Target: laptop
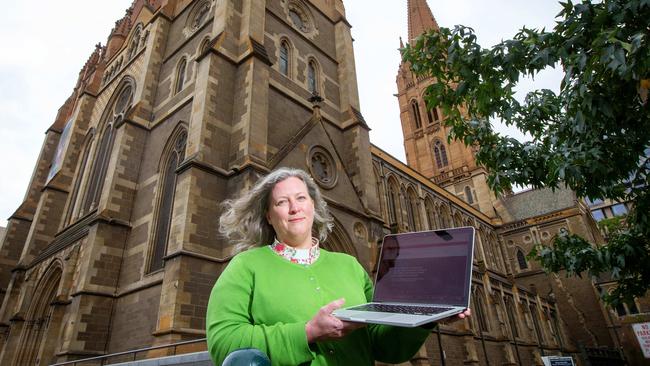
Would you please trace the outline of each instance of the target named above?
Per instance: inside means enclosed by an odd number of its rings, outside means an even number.
[[[461,313],[469,307],[475,234],[473,226],[438,230],[387,235],[383,241],[376,277],[373,302],[336,310],[333,315],[343,320],[356,322],[391,325],[405,327],[413,327],[432,322]]]

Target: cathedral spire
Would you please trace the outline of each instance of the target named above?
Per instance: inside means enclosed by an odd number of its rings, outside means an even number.
[[[409,42],[426,31],[433,28],[438,29],[439,27],[426,1],[427,0],[407,0],[408,12],[408,22]]]

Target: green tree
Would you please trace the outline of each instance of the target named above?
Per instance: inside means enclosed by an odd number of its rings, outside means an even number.
[[[480,46],[472,29],[464,26],[428,31],[402,49],[403,59],[410,63],[415,75],[432,77],[435,82],[426,89],[425,98],[428,106],[442,108],[451,138],[477,147],[476,160],[489,171],[488,183],[498,193],[514,184],[536,188],[567,186],[583,197],[635,201],[635,207],[627,219],[627,228],[611,236],[606,245],[598,246],[574,235],[561,234],[550,246],[536,246],[528,257],[539,261],[547,271],[556,272],[564,269],[571,275],[610,273],[618,281],[613,293],[604,295],[604,300],[614,306],[645,294],[650,284],[650,159],[650,116],[647,98],[650,58],[649,38],[650,0],[604,0],[599,2],[561,3],[562,10],[556,17],[556,25],[551,31],[523,28],[512,38],[487,49]],[[563,69],[564,76],[558,93],[545,89],[529,92],[522,103],[514,99],[514,89],[522,76],[533,76],[548,67]],[[495,118],[526,133],[531,139],[524,142],[496,133],[489,122]]]

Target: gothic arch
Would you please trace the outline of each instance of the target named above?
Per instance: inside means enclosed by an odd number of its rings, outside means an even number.
[[[415,231],[420,229],[420,221],[418,207],[418,196],[415,191],[413,187],[409,185],[406,189],[406,204],[409,227],[409,231]]]
[[[307,88],[310,93],[315,94],[321,95],[321,74],[321,68],[318,62],[315,57],[309,56],[308,58],[306,72],[306,78]]]
[[[399,184],[396,178],[392,174],[387,179],[387,189],[388,211],[388,223],[391,225],[395,224],[399,225],[400,221],[401,212],[400,199],[400,193]]]
[[[339,221],[335,217],[334,220],[332,230],[329,234],[327,240],[323,244],[323,248],[335,252],[339,252],[348,254],[354,256],[358,258],[358,254],[356,249],[354,246],[352,241]]]
[[[508,320],[509,325],[510,323],[510,329],[513,339],[520,337],[520,328],[518,323],[518,319],[515,301],[514,301],[513,297],[509,295],[504,297],[504,307],[507,314]]]
[[[122,121],[131,107],[132,107],[134,96],[136,92],[136,83],[134,78],[130,75],[126,75],[120,80],[108,101],[97,126],[97,131],[103,131],[106,125],[118,121]],[[129,89],[130,89],[130,93],[122,93]]]
[[[520,246],[516,246],[515,250],[518,267],[520,271],[527,270],[529,267],[528,263],[523,250]]]
[[[31,303],[26,314],[26,319],[20,337],[19,343],[21,346],[14,361],[14,365],[19,365],[50,364],[54,355],[54,343],[42,341],[49,338],[48,335],[57,335],[61,325],[63,313],[55,311],[56,301],[63,273],[62,266],[60,261],[53,261],[40,279],[32,295]]]
[[[486,232],[486,230],[483,226],[478,232],[479,239],[482,247],[485,254],[485,261],[488,266],[494,269],[498,268],[497,267],[497,262],[493,248],[491,244],[488,239]]]
[[[453,226],[450,209],[449,209],[448,205],[444,203],[440,205],[440,213],[441,223],[444,229],[445,228],[449,228]]]
[[[211,44],[211,41],[210,36],[206,36],[201,42],[197,50],[196,57],[194,58],[197,58],[207,52]]]
[[[468,204],[473,205],[475,202],[474,195],[470,186],[465,186],[464,189],[465,200]]]
[[[474,303],[474,311],[478,327],[481,332],[490,332],[490,326],[488,313],[488,309],[485,305],[485,301],[486,297],[482,289],[478,286],[474,286],[474,290],[472,296]]]
[[[177,169],[184,159],[187,139],[187,126],[184,122],[180,122],[176,127],[169,137],[162,154],[158,169],[159,175],[158,182],[156,212],[154,218],[152,241],[147,268],[147,272],[150,272],[162,269],[164,264],[163,259],[166,254],[170,235],[173,210],[173,204],[175,195],[177,180]]]
[[[425,92],[423,92],[420,96],[420,100],[424,101],[424,103],[425,109],[427,113],[428,122],[429,124],[440,121],[439,114],[437,107],[431,108],[430,109],[427,103],[426,104]]]
[[[285,36],[281,36],[279,40],[277,57],[278,61],[278,71],[283,75],[291,79],[293,77],[294,59],[294,48],[293,44],[289,38]]]
[[[139,23],[133,28],[130,39],[128,43],[128,48],[127,55],[129,60],[133,59],[139,50],[141,34],[143,29],[143,23]],[[119,69],[121,65],[121,60],[116,67]]]
[[[172,95],[177,94],[183,90],[187,83],[188,77],[188,57],[185,55],[180,58],[177,64],[175,70],[174,86]]]
[[[373,172],[375,180],[376,186],[376,192],[379,204],[380,217],[381,215],[387,223],[388,219],[386,208],[386,201],[387,197],[386,195],[386,191],[377,166],[373,162]]]
[[[428,227],[429,230],[439,229],[438,220],[438,214],[432,199],[428,194],[425,198],[424,203],[425,211],[427,219]]]
[[[75,210],[78,198],[82,180],[87,166],[92,144],[94,142],[95,128],[91,127],[88,132],[87,132],[81,145],[80,156],[81,158],[78,163],[74,173],[74,181],[71,193],[68,200],[62,229],[73,221],[79,209]]]
[[[471,217],[466,217],[463,224],[464,226],[473,227],[475,226],[473,221]]]
[[[100,121],[98,142],[95,146],[92,169],[87,182],[82,214],[86,214],[96,208],[101,197],[106,173],[112,153],[116,129],[122,122],[133,102],[135,87],[135,82],[130,76],[126,76],[121,80],[110,99]]]
[[[419,104],[417,100],[413,99],[409,102],[409,103],[411,115],[413,119],[413,129],[420,129],[422,126],[422,121]]]
[[[458,227],[463,226],[463,219],[461,213],[457,211],[453,216],[453,223],[455,227]]]
[[[439,138],[435,138],[433,142],[433,150],[434,158],[436,162],[436,166],[440,169],[445,167],[449,165],[448,158],[446,148],[444,143]]]
[[[529,312],[533,323],[534,332],[539,346],[541,347],[546,340],[544,334],[545,333],[542,327],[542,323],[538,308],[536,304],[530,303],[528,307]]]
[[[493,231],[489,230],[489,234],[488,232],[487,235],[492,246],[497,263],[498,267],[504,272],[507,270],[504,256],[499,239]]]

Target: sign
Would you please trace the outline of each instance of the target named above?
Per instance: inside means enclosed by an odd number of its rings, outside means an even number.
[[[47,178],[46,183],[50,181],[60,170],[63,164],[64,154],[70,141],[70,137],[73,123],[71,118],[66,124],[61,134],[55,154],[53,158]]]
[[[573,363],[573,358],[568,356],[544,356],[542,357],[541,357],[544,364],[544,366],[575,366],[574,361]]]
[[[640,346],[643,352],[645,358],[650,358],[650,321],[645,323],[640,323],[632,324],[633,329]]]

